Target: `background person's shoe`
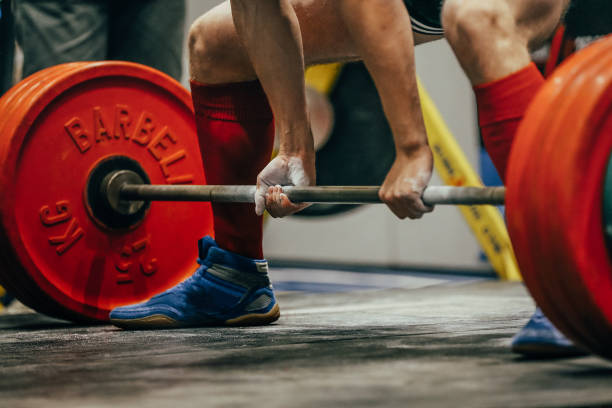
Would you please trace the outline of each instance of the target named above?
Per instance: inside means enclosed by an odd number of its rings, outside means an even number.
[[[267,273],[268,268],[267,261],[250,259],[219,248],[211,237],[207,236],[199,241],[199,267],[193,275],[177,285],[143,303],[119,307],[112,310],[110,314],[111,323],[122,328],[141,329],[232,325],[236,326],[268,324],[278,319],[280,314]]]
[[[589,353],[576,346],[559,331],[542,312],[540,308],[536,308],[536,311],[528,322],[515,336],[512,341],[511,346],[513,352],[524,356],[528,358],[538,359],[553,358],[567,358],[588,355]]]

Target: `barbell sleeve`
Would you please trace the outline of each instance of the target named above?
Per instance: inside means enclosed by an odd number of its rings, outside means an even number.
[[[168,201],[198,201],[238,203],[253,203],[256,186],[250,185],[165,185],[125,184],[120,187],[119,194],[121,200]],[[292,202],[351,204],[368,204],[381,203],[378,194],[380,186],[311,186],[307,187],[285,186],[282,190]],[[504,205],[505,187],[471,187],[431,186],[426,188],[423,194],[423,201],[429,205],[451,204],[456,205]]]

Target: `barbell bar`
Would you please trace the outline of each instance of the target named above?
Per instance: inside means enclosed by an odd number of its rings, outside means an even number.
[[[253,203],[256,189],[255,185],[152,185],[123,182],[118,189],[118,199],[123,200],[164,201],[194,201],[240,203]],[[283,191],[292,202],[301,203],[369,204],[382,203],[378,194],[381,187],[375,186],[283,186]],[[423,201],[429,205],[504,205],[505,187],[465,187],[443,186],[430,186],[423,191]],[[105,188],[108,192],[116,191],[117,187],[110,185]],[[110,178],[109,184],[119,179],[118,174]]]

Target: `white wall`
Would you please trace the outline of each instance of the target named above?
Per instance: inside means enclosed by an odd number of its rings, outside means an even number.
[[[375,264],[479,269],[488,267],[480,261],[478,245],[456,208],[440,206],[432,213],[417,221],[399,221],[383,206],[365,206],[353,212],[335,217],[313,218],[292,217],[281,220],[270,220],[265,227],[264,246],[266,256],[271,259],[302,260],[317,262],[331,262]],[[417,47],[417,72],[473,166],[477,166],[478,146],[475,108],[469,84],[445,41],[439,41]],[[188,21],[192,21],[218,1],[188,0]],[[435,175],[432,184],[442,184]]]

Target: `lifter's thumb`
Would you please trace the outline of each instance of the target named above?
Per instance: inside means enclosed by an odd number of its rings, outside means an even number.
[[[263,214],[265,210],[265,201],[266,187],[261,185],[258,183],[254,194],[255,210],[256,214],[259,216],[263,215]]]

